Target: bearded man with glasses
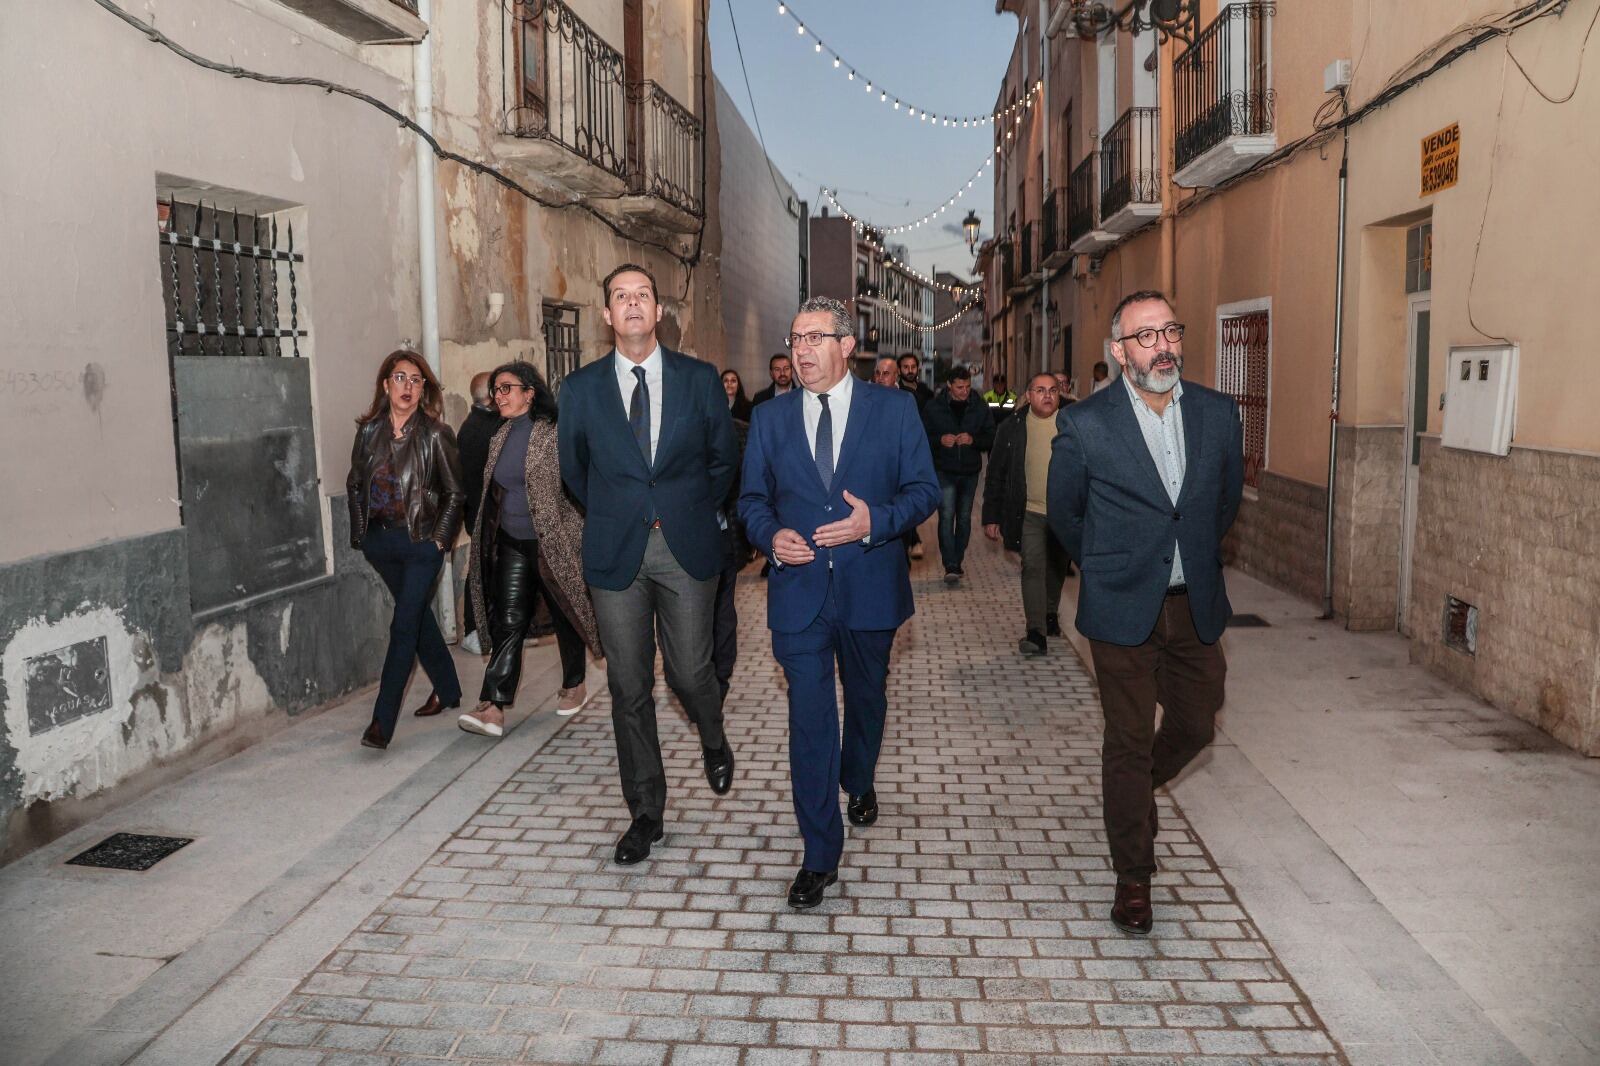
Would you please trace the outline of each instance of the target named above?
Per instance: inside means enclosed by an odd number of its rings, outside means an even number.
[[[787,339],[801,388],[754,409],[741,476],[740,512],[749,542],[773,560],[768,589],[768,617],[773,649],[788,683],[791,782],[794,806],[804,842],[803,862],[787,896],[790,907],[804,910],[818,905],[836,878],[844,840],[838,793],[846,793],[848,819],[858,828],[873,825],[880,813],[873,780],[887,713],[886,684],[890,652],[897,628],[914,612],[907,563],[899,537],[929,516],[940,501],[930,451],[913,395],[854,378],[848,365],[856,344],[851,313],[839,300],[816,296],[802,304]],[[843,741],[834,678],[837,660],[844,694]]]
[[[1049,470],[1047,509],[1051,529],[1082,570],[1076,626],[1090,641],[1105,721],[1102,760],[1104,822],[1117,885],[1110,919],[1123,931],[1143,935],[1152,929],[1151,880],[1157,868],[1158,811],[1153,791],[1171,781],[1213,739],[1215,715],[1223,704],[1226,666],[1219,640],[1231,614],[1222,572],[1221,543],[1240,507],[1243,484],[1242,431],[1237,403],[1220,392],[1181,379],[1183,327],[1164,293],[1144,289],[1122,299],[1111,316],[1111,352],[1123,370],[1122,381],[1060,411]],[[1164,713],[1158,730],[1155,713],[1158,701]]]

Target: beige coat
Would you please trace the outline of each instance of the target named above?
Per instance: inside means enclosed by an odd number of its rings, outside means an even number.
[[[556,425],[547,419],[534,419],[525,462],[525,481],[531,515],[539,536],[538,562],[541,580],[582,637],[594,658],[602,658],[595,613],[584,578],[582,560],[583,518],[566,495],[560,476]],[[510,429],[509,423],[501,426],[491,440],[485,468],[483,494],[479,501],[477,527],[472,530],[468,587],[479,633],[490,634],[484,578],[486,564],[492,569],[495,535],[498,528],[498,509],[487,505],[494,488],[493,473]]]

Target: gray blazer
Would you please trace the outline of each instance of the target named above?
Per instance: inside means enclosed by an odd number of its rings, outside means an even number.
[[[1051,528],[1082,571],[1076,626],[1088,638],[1130,647],[1144,643],[1155,627],[1170,578],[1174,545],[1180,547],[1194,626],[1202,642],[1215,643],[1232,614],[1222,575],[1221,542],[1237,515],[1243,488],[1242,428],[1237,404],[1225,394],[1185,381],[1182,400],[1186,474],[1176,506],[1172,503],[1142,435],[1125,385],[1115,384],[1059,411],[1049,473],[1048,514]]]

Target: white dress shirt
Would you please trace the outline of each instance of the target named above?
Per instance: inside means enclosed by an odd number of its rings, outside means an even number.
[[[1186,457],[1181,403],[1182,389],[1181,381],[1175,384],[1162,414],[1158,414],[1142,399],[1125,374],[1123,378],[1143,438],[1173,505],[1177,504],[1186,472]],[[1181,552],[1175,544],[1168,587],[1184,584]]]
[[[635,365],[644,367],[649,398],[650,444],[652,463],[656,456],[662,418],[663,376],[663,362],[662,350],[658,344],[639,365],[614,350],[613,355],[615,372],[624,412],[628,412],[637,383],[637,379],[633,372]]]
[[[837,470],[841,458],[840,446],[844,438],[853,390],[854,375],[847,370],[842,379],[827,391],[831,416],[834,469]],[[807,389],[802,394],[802,413],[809,451],[815,459],[817,428],[821,417],[822,405],[817,394]]]

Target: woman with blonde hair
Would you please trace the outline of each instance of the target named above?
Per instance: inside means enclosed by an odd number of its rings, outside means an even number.
[[[413,713],[423,717],[460,704],[461,688],[454,664],[429,604],[429,597],[461,524],[464,495],[454,433],[440,420],[443,393],[431,369],[417,353],[403,349],[390,353],[379,368],[372,404],[358,419],[347,488],[352,547],[361,550],[394,597],[395,606],[373,719],[360,740],[365,747],[385,749],[393,737],[405,688],[414,663],[419,660],[434,689],[426,702]]]

